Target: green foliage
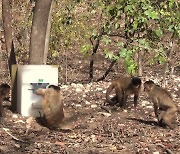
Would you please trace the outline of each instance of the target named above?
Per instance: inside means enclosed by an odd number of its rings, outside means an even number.
[[[119,60],[119,57],[117,56],[112,52],[107,49],[104,49],[105,57],[106,59],[115,60]]]
[[[56,1],[55,4],[56,7],[54,7],[53,14],[51,29],[50,46],[50,51],[51,51],[49,56],[57,56],[58,59],[59,54],[54,54],[58,52],[64,51],[68,52],[70,50],[74,50],[72,51],[76,52],[76,50],[80,50],[85,56],[88,56],[89,54],[90,49],[89,48],[91,47],[87,42],[92,31],[93,27],[89,26],[88,17],[89,13],[88,12],[85,16],[82,12],[84,11],[81,9],[85,8],[86,4],[79,0],[72,0],[74,1],[68,0],[64,0],[60,1]],[[87,12],[86,8],[85,11]],[[79,46],[83,45],[82,46],[82,47]]]
[[[137,66],[137,56],[135,56],[139,50],[153,56],[148,58],[151,64],[163,64],[166,60],[166,54],[165,42],[163,39],[168,37],[167,35],[173,36],[173,39],[179,40],[180,36],[180,13],[179,9],[180,3],[176,0],[159,1],[143,0],[90,0],[63,0],[61,1],[55,0],[52,16],[52,20],[49,58],[58,58],[61,54],[62,51],[67,51],[80,52],[87,57],[91,55],[93,47],[90,43],[89,38],[91,38],[95,43],[103,27],[104,33],[99,42],[105,58],[112,60],[123,60],[127,67],[127,71],[131,73],[135,73]],[[30,30],[32,18],[31,4],[24,1],[14,1],[13,5],[13,27],[16,27],[15,32],[20,43],[16,45],[18,57],[22,55],[23,59],[27,54],[28,48],[26,43],[22,42],[23,38],[25,40],[29,39],[29,35],[25,34],[30,34]],[[169,40],[173,40],[170,37]]]
[[[107,45],[112,43],[112,40],[107,37],[103,37],[102,39],[102,43],[103,42]]]
[[[80,52],[84,54],[85,57],[87,57],[91,54],[90,53],[92,46],[90,44],[86,44],[82,46]]]
[[[135,73],[135,69],[136,71],[137,65],[135,61],[134,61],[132,57],[134,52],[136,52],[130,49],[128,51],[126,48],[122,48],[119,53],[120,57],[124,59],[125,61],[125,62],[127,69],[128,73],[129,73],[134,75]]]
[[[166,38],[168,33],[173,34],[174,39],[179,39],[180,35],[180,23],[179,2],[175,0],[160,1],[140,0],[116,0],[112,1],[108,0],[100,0],[98,2],[93,0],[91,4],[94,10],[100,10],[102,17],[100,22],[102,26],[103,26],[107,36],[109,35],[111,37],[102,37],[101,44],[105,44],[105,46],[112,45],[117,46],[117,49],[120,49],[120,51],[117,55],[114,51],[110,51],[104,48],[105,59],[106,58],[113,60],[125,59],[124,60],[127,67],[127,72],[134,73],[137,67],[136,60],[134,56],[139,50],[144,51],[149,51],[154,52],[155,57],[149,57],[149,59],[153,59],[153,63],[157,62],[162,65],[166,60],[166,49],[163,41],[162,41],[165,36]],[[116,45],[113,41],[113,35],[110,34],[118,34],[120,40],[125,40],[123,41],[117,41]],[[99,26],[94,30],[98,33]],[[152,60],[149,61],[152,63]],[[92,36],[94,35],[92,32]]]

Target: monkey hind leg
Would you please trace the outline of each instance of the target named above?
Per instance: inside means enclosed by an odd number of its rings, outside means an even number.
[[[171,129],[174,129],[175,127],[175,113],[176,111],[172,108],[170,109],[168,109],[164,114],[162,117],[163,122]]]
[[[166,111],[160,110],[158,114],[158,118],[157,116],[158,120],[158,123],[160,127],[165,127],[166,125],[163,120],[162,118],[165,112]]]
[[[123,99],[124,95],[122,90],[120,89],[118,88],[120,87],[116,87],[115,90],[116,94],[116,98],[118,105],[118,106],[122,107],[123,105]]]
[[[124,110],[127,106],[127,100],[128,96],[125,94],[123,94],[122,103],[121,101],[121,106]]]

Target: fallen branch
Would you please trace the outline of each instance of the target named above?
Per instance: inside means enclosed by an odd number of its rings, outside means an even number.
[[[106,112],[111,113],[111,111],[104,106],[101,106],[101,109],[105,110]]]
[[[19,139],[11,134],[10,131],[9,133],[7,128],[3,128],[3,129],[8,135],[12,137],[12,139],[16,140],[17,141],[26,142],[23,140]]]

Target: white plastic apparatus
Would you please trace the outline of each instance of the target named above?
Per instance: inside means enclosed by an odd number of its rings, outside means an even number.
[[[58,85],[58,68],[57,66],[49,65],[18,65],[17,76],[17,111],[24,116],[29,116],[36,117],[43,116],[42,107],[41,103],[42,97],[33,93],[34,89],[37,89],[38,87],[43,88],[45,88],[49,85]]]

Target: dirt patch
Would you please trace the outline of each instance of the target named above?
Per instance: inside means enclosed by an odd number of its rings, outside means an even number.
[[[78,153],[85,154],[110,154],[125,153],[129,154],[140,153],[180,153],[180,127],[179,114],[177,118],[177,127],[173,130],[161,128],[157,125],[157,121],[154,115],[152,103],[147,100],[146,96],[142,92],[137,109],[135,110],[132,103],[132,98],[128,98],[128,106],[127,110],[123,110],[116,106],[112,106],[104,105],[106,88],[107,88],[110,82],[98,82],[100,83],[61,85],[61,87],[65,102],[65,110],[67,116],[73,116],[69,123],[68,123],[72,129],[71,131],[59,130],[51,130],[38,124],[34,117],[30,126],[28,124],[28,117],[24,117],[19,114],[12,113],[9,109],[6,108],[6,116],[4,125],[0,129],[0,153],[42,153],[48,154],[51,153],[63,153],[74,154]],[[175,99],[177,102],[179,98],[176,95]]]

